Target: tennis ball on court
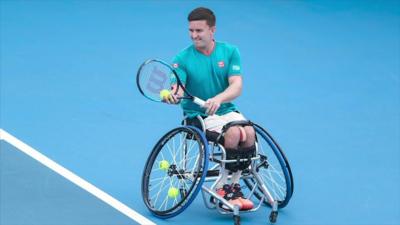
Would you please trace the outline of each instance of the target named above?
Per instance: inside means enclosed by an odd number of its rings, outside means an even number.
[[[178,196],[179,192],[179,191],[178,189],[174,187],[170,187],[168,191],[168,197],[171,198],[176,198]]]
[[[164,171],[168,170],[170,165],[169,165],[168,161],[164,160],[162,160],[159,164],[159,168],[162,170],[166,170]]]
[[[170,96],[170,91],[166,89],[164,89],[160,91],[160,97],[161,99],[165,99],[168,98],[169,94]]]

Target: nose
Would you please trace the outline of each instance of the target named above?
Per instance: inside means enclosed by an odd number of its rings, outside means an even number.
[[[191,38],[194,39],[198,39],[199,36],[198,32],[194,31],[192,31],[191,34]]]
[[[197,32],[192,32],[191,34],[191,38],[194,39],[195,39],[199,36],[195,33]]]

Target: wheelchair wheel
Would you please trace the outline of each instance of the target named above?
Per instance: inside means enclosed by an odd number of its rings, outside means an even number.
[[[142,179],[142,195],[145,205],[155,216],[162,218],[168,218],[173,217],[184,211],[194,199],[198,193],[207,174],[202,171],[207,171],[208,163],[208,145],[203,133],[199,129],[189,126],[185,126],[176,128],[170,131],[161,138],[155,146],[147,160]]]
[[[252,165],[256,167],[256,170],[259,175],[274,199],[278,201],[278,207],[281,208],[285,207],[288,203],[293,193],[293,176],[288,161],[281,148],[268,132],[257,124],[253,124],[257,135],[258,152],[261,158]],[[247,178],[243,180],[247,186],[252,190],[257,181],[253,178]],[[260,200],[264,195],[260,188],[256,188],[254,195]],[[267,198],[264,198],[264,203],[271,206]]]

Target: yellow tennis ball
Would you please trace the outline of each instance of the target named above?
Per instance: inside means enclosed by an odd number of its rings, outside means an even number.
[[[162,170],[166,170],[164,171],[168,170],[170,165],[169,165],[168,161],[164,160],[162,160],[159,164],[159,168]]]
[[[169,94],[170,96],[170,91],[166,89],[164,89],[160,91],[160,97],[161,99],[165,99],[168,98]]]
[[[170,187],[168,191],[168,197],[171,198],[176,198],[178,196],[179,192],[179,191],[178,189],[174,187]]]

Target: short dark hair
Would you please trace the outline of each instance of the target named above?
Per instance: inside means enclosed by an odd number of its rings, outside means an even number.
[[[216,22],[216,18],[214,14],[210,9],[203,7],[199,7],[193,10],[192,10],[188,16],[188,21],[205,20],[206,20],[207,25],[211,27],[215,26]]]

